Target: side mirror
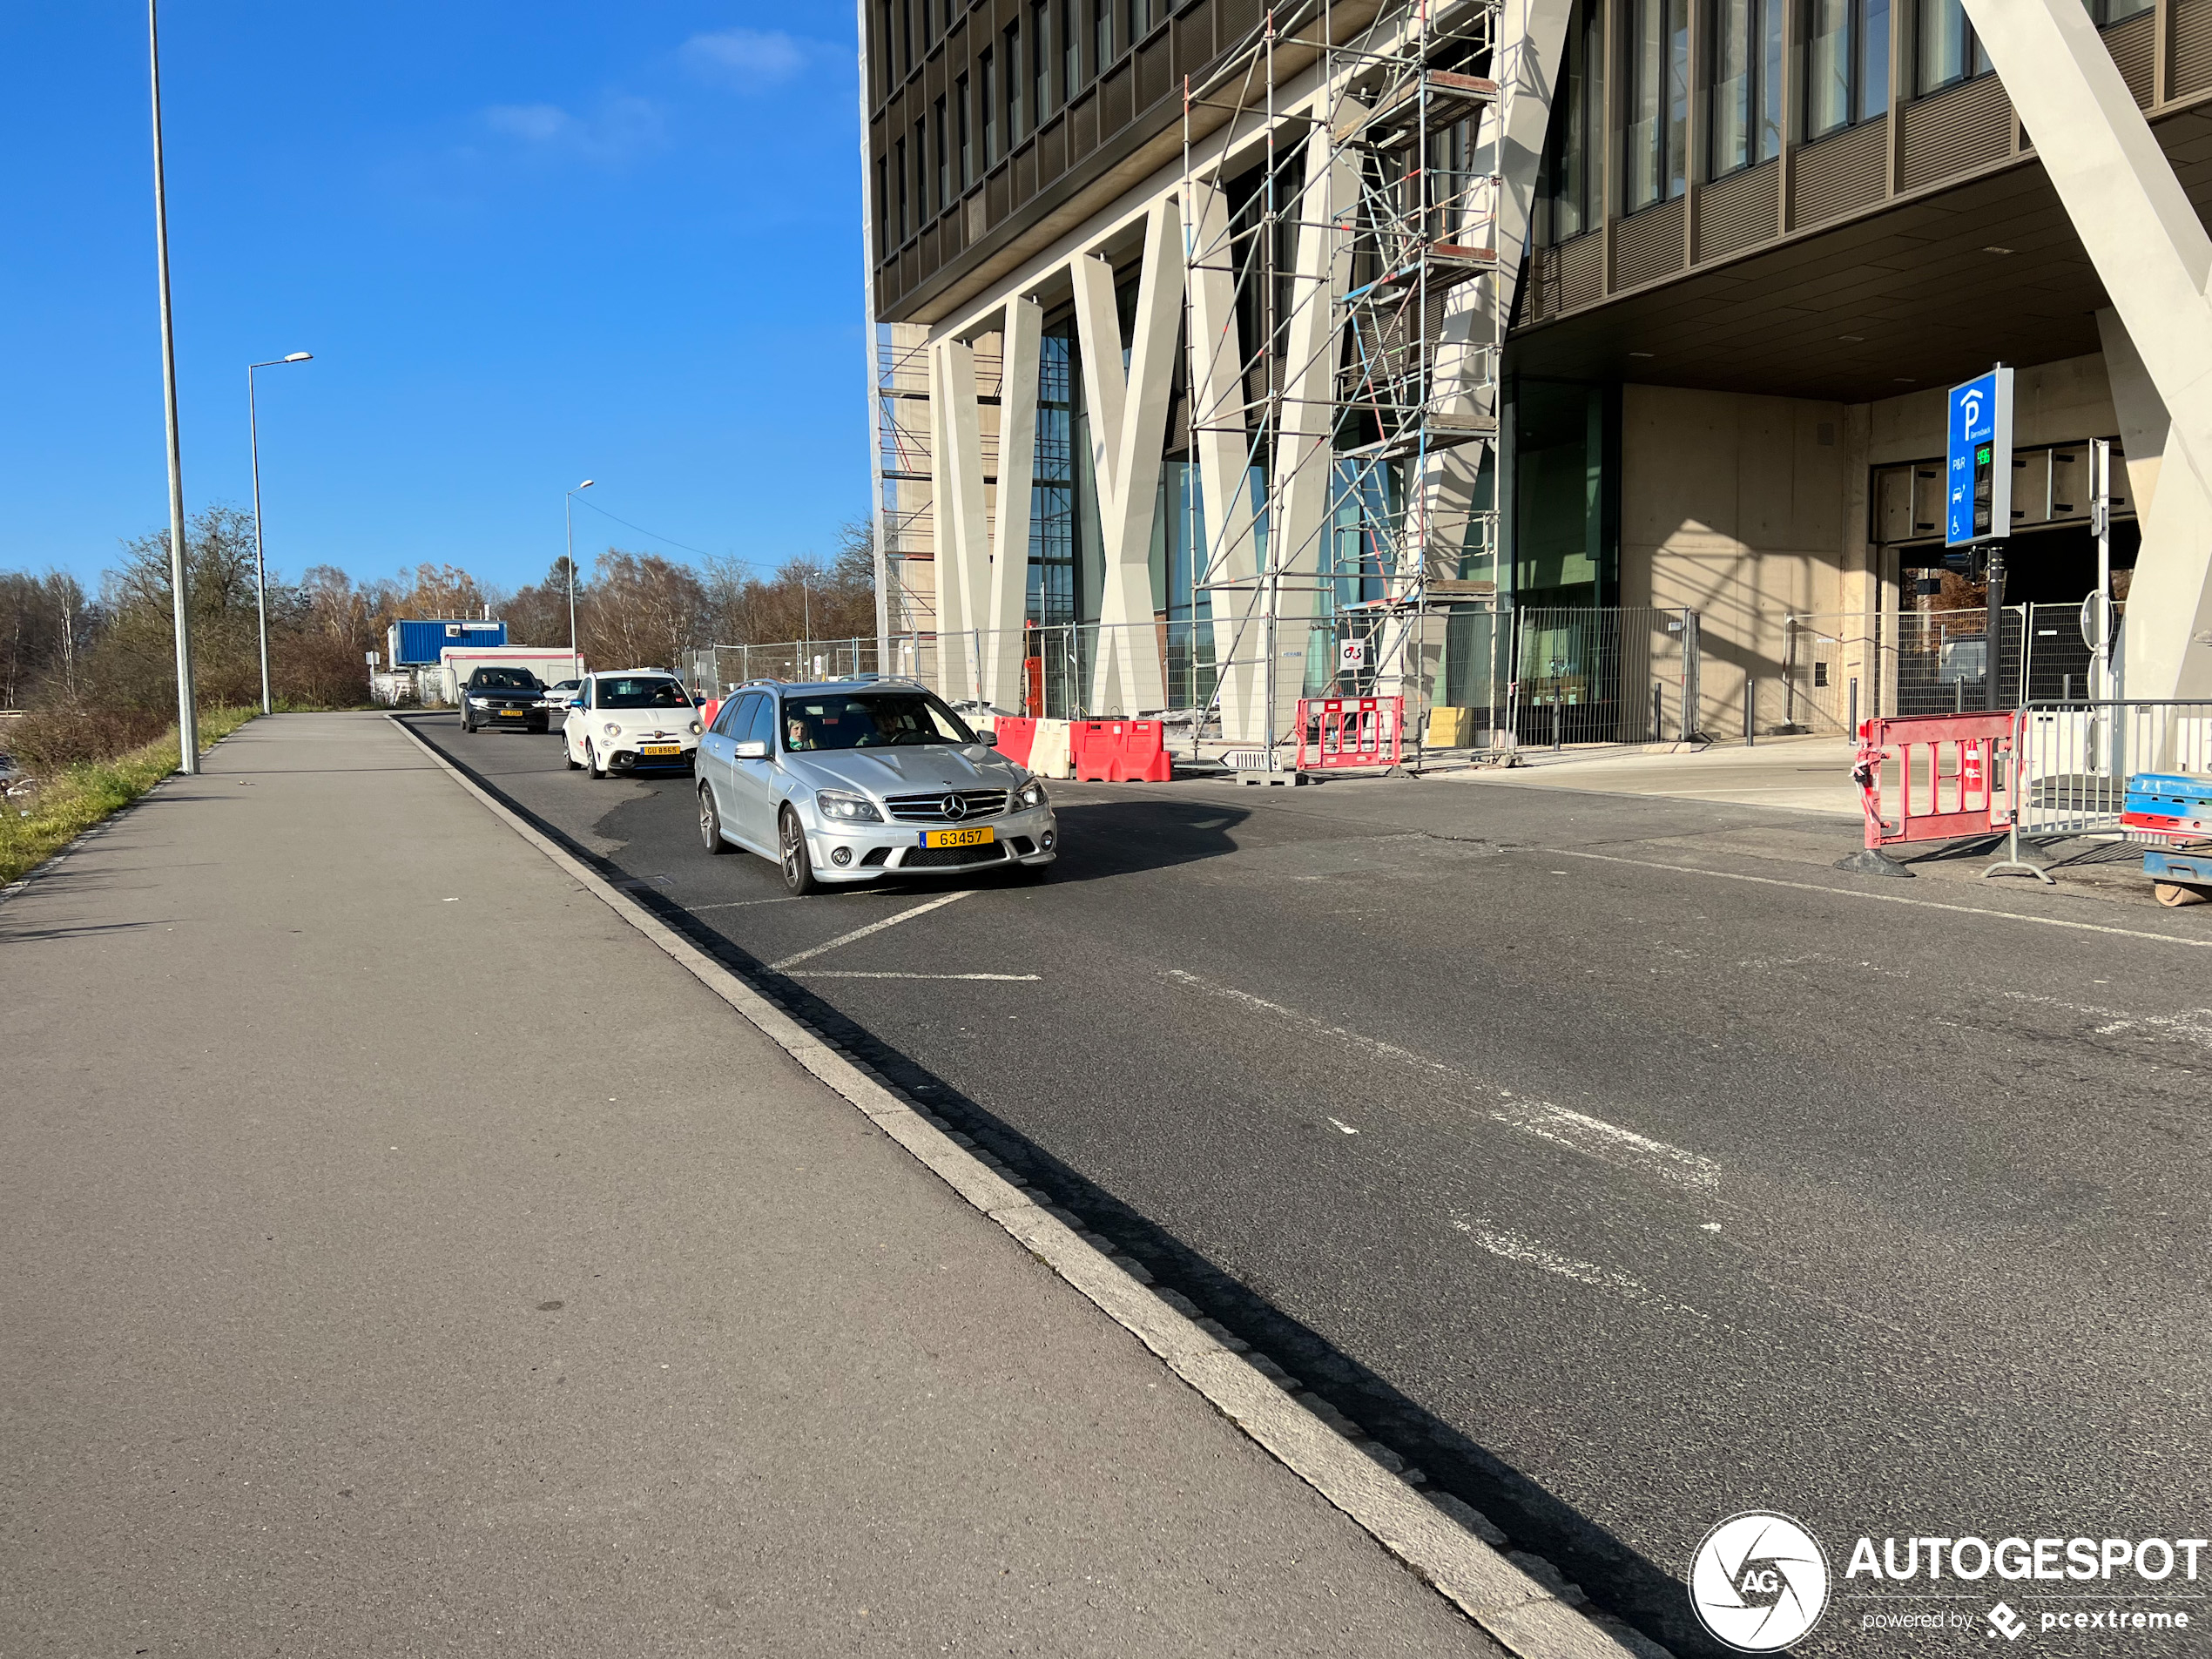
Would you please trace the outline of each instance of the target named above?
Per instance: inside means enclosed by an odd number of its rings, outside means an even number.
[[[763,759],[767,757],[768,746],[765,741],[756,739],[738,740],[734,746],[735,757],[740,759]]]
[[[582,709],[585,705],[581,698],[569,699],[566,705],[569,709]]]
[[[983,730],[977,732],[977,738],[981,744],[988,747],[996,747],[997,735],[995,730]]]

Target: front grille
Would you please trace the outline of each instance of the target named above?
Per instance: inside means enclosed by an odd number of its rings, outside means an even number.
[[[891,849],[884,846],[877,846],[868,850],[860,860],[861,867],[882,867],[887,861]]]
[[[1007,855],[1004,848],[996,843],[963,846],[927,848],[917,847],[905,850],[899,867],[902,869],[954,867],[1003,861]]]
[[[900,821],[944,823],[988,818],[1005,813],[1008,792],[1003,790],[979,790],[972,791],[944,791],[889,797],[886,802],[893,818]],[[948,814],[943,808],[948,795],[956,795],[965,810],[957,816]]]

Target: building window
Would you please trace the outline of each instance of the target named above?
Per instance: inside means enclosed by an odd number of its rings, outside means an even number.
[[[2155,0],[2087,0],[2092,17],[2100,28],[2107,27],[2155,9]]]
[[[915,226],[918,231],[931,217],[926,125],[924,120],[917,118],[914,129],[914,158],[915,205]]]
[[[1709,92],[1709,177],[1716,178],[1773,158],[1780,149],[1784,0],[1717,0],[1712,16],[1711,52],[1712,79]],[[1824,0],[1811,0],[1817,8]]]
[[[1129,0],[1129,44],[1132,46],[1143,38],[1150,25],[1150,8],[1146,0]]]
[[[955,101],[958,113],[958,157],[960,189],[964,192],[974,182],[975,173],[973,142],[972,113],[969,78],[962,75],[956,84]]]
[[[1804,136],[1808,141],[1886,112],[1889,91],[1890,0],[1805,0]]]
[[[1604,100],[1602,84],[1602,8],[1588,0],[1579,0],[1571,15],[1565,40],[1560,85],[1537,192],[1538,238],[1548,244],[1565,241],[1595,226],[1599,215],[1601,187],[1595,162],[1601,153]]]
[[[1021,48],[1021,30],[1018,23],[1007,26],[1003,37],[1005,96],[1006,99],[1006,143],[1009,151],[1022,142],[1025,128],[1023,115],[1023,62]]]
[[[1079,49],[1080,33],[1077,24],[1076,0],[1060,0],[1060,17],[1062,61],[1061,93],[1063,105],[1071,98],[1082,82]]]
[[[934,158],[937,174],[935,203],[941,213],[950,205],[954,196],[950,165],[948,129],[948,104],[943,97],[934,102]]]
[[[908,184],[905,140],[900,139],[894,145],[895,169],[897,177],[897,225],[899,243],[903,244],[907,238],[909,223]]]
[[[900,31],[903,51],[903,62],[906,71],[911,74],[914,62],[914,46],[912,25],[912,0],[900,0]]]
[[[1049,116],[1053,105],[1050,71],[1052,58],[1050,48],[1049,0],[1034,0],[1031,9],[1031,61],[1033,124],[1041,125]]]
[[[1966,19],[1961,0],[1919,0],[1917,38],[1919,44],[1916,90],[1921,96],[1991,71],[1987,55]]]
[[[1001,154],[996,118],[997,98],[993,51],[986,50],[979,56],[978,67],[983,165],[987,169],[997,163]]]
[[[895,51],[896,44],[892,0],[880,0],[878,62],[881,80],[879,97],[887,98],[898,80]]]
[[[1629,212],[1685,193],[1688,114],[1688,0],[1627,0],[1627,125],[1624,136],[1624,209]]]
[[[1112,60],[1114,53],[1113,26],[1114,0],[1094,0],[1094,71],[1102,73]]]
[[[887,257],[891,247],[888,220],[889,206],[886,159],[879,155],[874,161],[874,186],[876,253],[879,260]]]
[[[921,41],[925,52],[935,38],[935,33],[932,0],[921,0]]]

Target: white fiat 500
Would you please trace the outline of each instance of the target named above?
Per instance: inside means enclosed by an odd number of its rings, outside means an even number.
[[[666,671],[645,669],[594,673],[585,676],[569,704],[563,732],[569,769],[584,769],[596,779],[617,772],[646,772],[661,770],[686,771],[693,766],[702,728],[695,700],[678,680]]]
[[[755,684],[731,694],[702,741],[698,765],[700,834],[706,851],[721,854],[738,846],[779,861],[787,890],[803,895],[822,885],[1011,865],[1040,875],[1056,856],[1059,830],[1042,780],[995,751],[926,687],[907,681],[862,679],[806,685]]]

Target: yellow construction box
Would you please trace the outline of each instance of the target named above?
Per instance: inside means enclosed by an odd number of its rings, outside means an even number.
[[[1426,742],[1429,748],[1461,748],[1473,746],[1475,739],[1475,711],[1470,708],[1440,706],[1430,711]]]

